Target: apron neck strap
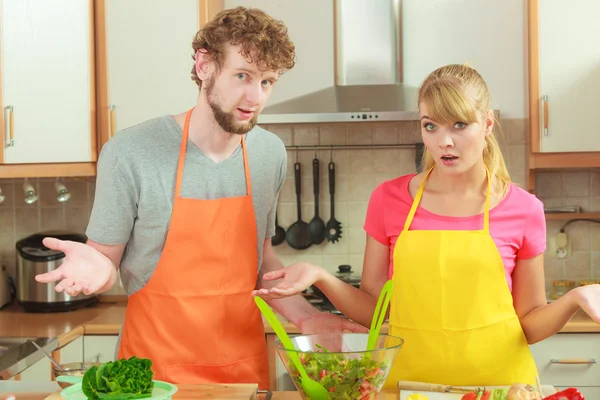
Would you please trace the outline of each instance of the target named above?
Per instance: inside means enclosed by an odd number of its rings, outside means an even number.
[[[249,170],[247,151],[245,141],[245,135],[242,135],[241,145],[242,147],[244,164],[245,176],[247,195],[251,197],[252,195],[252,188],[250,174],[250,168]]]
[[[182,136],[182,144],[181,142],[178,164],[176,181],[175,196],[179,197],[181,192],[181,188],[184,165],[185,158],[187,147],[187,143],[189,135],[189,127],[191,116],[193,109],[190,109],[186,115]],[[252,196],[252,187],[250,179],[250,172],[248,164],[248,160],[245,142],[245,136],[242,136],[241,144],[243,153],[246,187],[248,196]]]
[[[407,217],[405,222],[403,231],[408,231],[412,221],[422,197],[425,185],[425,184],[435,165],[429,169],[426,174],[419,186],[417,193],[413,202],[409,213]]]
[[[429,169],[424,178],[420,184],[416,195],[408,215],[405,222],[403,231],[408,231],[422,197],[424,190],[425,184],[435,166],[435,165]],[[491,182],[489,170],[486,165],[487,189],[484,213],[484,226],[483,228],[484,232],[489,233],[489,210],[491,191]]]
[[[487,233],[489,233],[489,218],[491,190],[491,180],[489,170],[486,165],[485,167],[486,171],[487,183],[487,190],[485,203],[484,216],[484,226],[483,230]]]

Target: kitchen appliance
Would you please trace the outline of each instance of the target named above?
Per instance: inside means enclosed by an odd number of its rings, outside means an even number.
[[[11,304],[14,299],[15,295],[15,288],[14,283],[8,273],[5,266],[1,264],[0,269],[0,310],[7,305]]]
[[[36,275],[52,271],[59,267],[63,263],[66,256],[63,252],[50,249],[43,245],[42,240],[46,237],[53,237],[58,239],[86,243],[87,236],[74,232],[60,231],[46,231],[33,234],[20,240],[16,243],[17,255],[17,300],[24,310],[30,312],[53,312],[70,311],[82,308],[97,303],[97,297],[93,295],[86,295],[82,293],[76,296],[70,296],[64,292],[55,292],[55,284],[61,281],[51,283],[40,283],[35,280]]]
[[[259,124],[347,122],[399,121],[418,120],[419,116],[417,105],[418,82],[404,82],[403,69],[403,31],[402,0],[334,0],[334,31],[335,68],[334,81],[332,86],[265,107],[258,120]]]

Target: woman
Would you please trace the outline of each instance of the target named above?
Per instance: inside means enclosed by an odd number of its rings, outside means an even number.
[[[493,131],[494,123],[487,85],[476,70],[463,65],[449,65],[432,72],[419,90],[419,107],[422,137],[425,147],[423,172],[400,177],[380,184],[372,193],[364,227],[367,233],[367,242],[360,290],[344,283],[321,268],[303,262],[264,275],[265,280],[280,280],[272,290],[258,290],[253,293],[269,300],[294,295],[314,284],[348,317],[366,326],[370,324],[379,292],[386,280],[393,279],[394,287],[390,310],[390,334],[404,338],[405,342],[390,373],[386,387],[394,388],[398,379],[458,385],[510,385],[516,382],[535,384],[537,370],[528,346],[555,334],[581,306],[595,321],[600,322],[600,289],[599,285],[577,288],[551,304],[546,303],[543,264],[546,241],[545,218],[542,204],[536,197],[512,184]]]

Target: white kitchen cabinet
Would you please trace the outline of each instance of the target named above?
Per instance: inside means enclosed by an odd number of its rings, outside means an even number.
[[[191,80],[191,73],[194,63],[193,58],[192,40],[199,29],[199,0],[100,0],[96,2],[98,27],[97,36],[99,60],[99,106],[101,122],[100,126],[102,142],[110,139],[116,132],[147,120],[165,115],[182,113],[194,106],[197,100],[198,88],[195,82]]]
[[[0,0],[0,61],[0,89],[2,112],[0,132],[3,136],[3,164],[91,162],[96,160],[95,74],[93,38],[93,16],[92,1],[78,0]]]
[[[600,143],[597,132],[589,122],[589,116],[596,115],[600,107],[600,47],[597,42],[600,37],[600,26],[597,22],[597,17],[600,13],[600,3],[596,0],[580,0],[567,4],[562,0],[536,0],[539,18],[538,27],[533,26],[529,29],[537,30],[539,45],[539,98],[533,101],[539,101],[540,131],[531,133],[539,136],[541,153],[560,152],[583,152],[600,151]]]
[[[89,362],[100,362],[102,363],[111,361],[115,361],[115,356],[117,348],[118,339],[118,335],[85,335],[83,339],[84,343],[83,347],[84,353],[84,361]]]
[[[52,379],[51,362],[46,358],[44,357],[23,371],[21,373],[21,381],[38,382],[47,382]]]
[[[74,363],[83,361],[83,337],[79,337],[66,345],[59,349],[60,364]]]
[[[41,359],[25,370],[21,372],[21,380],[23,381],[46,382],[54,379],[52,368],[53,364],[45,357]],[[64,364],[76,362],[81,362],[83,359],[83,338],[80,337],[76,339],[64,346],[52,352],[52,354],[61,365]]]
[[[535,360],[542,384],[553,385],[558,389],[570,387],[576,387],[580,389],[586,398],[600,398],[600,333],[559,333],[530,347]]]

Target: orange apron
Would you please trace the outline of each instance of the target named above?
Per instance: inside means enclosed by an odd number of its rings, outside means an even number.
[[[252,198],[252,188],[245,141],[241,140],[247,189],[245,196],[205,200],[180,197],[191,110],[186,115],[179,158],[173,209],[165,245],[156,269],[151,278],[143,288],[129,297],[124,325],[117,358],[141,357],[151,359],[156,379],[178,384],[221,383],[257,383],[261,389],[269,389],[268,361],[263,321],[251,294],[256,285],[258,273],[257,237],[255,216]]]
[[[488,184],[485,207],[483,229],[475,231],[409,230],[432,168],[421,183],[403,229],[396,243],[393,256],[394,268],[394,290],[391,301],[390,334],[404,338],[405,342],[390,372],[385,388],[396,389],[398,380],[405,380],[454,385],[510,385],[516,382],[536,384],[537,369],[513,306],[513,300],[505,276],[503,261],[489,230],[490,177],[487,171]]]

